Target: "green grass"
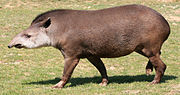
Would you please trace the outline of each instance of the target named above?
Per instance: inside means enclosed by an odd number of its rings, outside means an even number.
[[[155,94],[159,95],[168,94],[180,94],[180,2],[170,2],[166,3],[149,0],[0,0],[0,94],[5,95],[62,95],[108,95],[131,94],[139,94],[143,95],[148,94]],[[162,50],[162,57],[163,61],[167,64],[167,69],[161,83],[157,85],[148,85],[153,79],[155,72],[152,73],[152,75],[148,76],[145,75],[145,67],[147,63],[148,59],[142,56],[135,53],[124,57],[109,59],[103,59],[109,76],[109,85],[105,87],[98,86],[98,84],[101,80],[100,74],[98,72],[86,59],[82,59],[79,64],[76,68],[70,81],[63,89],[52,89],[51,86],[55,85],[60,79],[62,75],[63,67],[63,58],[59,51],[51,47],[49,47],[38,49],[33,49],[29,50],[23,49],[8,49],[7,46],[11,39],[18,33],[29,26],[32,20],[40,13],[53,9],[63,8],[68,9],[86,9],[90,10],[99,9],[122,5],[129,4],[135,4],[142,4],[150,7],[156,10],[162,14],[166,18],[170,24],[171,28],[171,33],[168,39],[164,44]]]

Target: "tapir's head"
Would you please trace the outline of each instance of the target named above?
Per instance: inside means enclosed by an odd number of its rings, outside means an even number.
[[[31,24],[32,25],[25,30],[16,35],[13,39],[9,44],[8,47],[10,48],[14,47],[19,48],[36,48],[45,46],[49,46],[51,42],[50,43],[50,39],[48,35],[47,35],[49,31],[49,28],[51,24],[51,19],[49,18],[45,19],[44,20],[37,23]]]

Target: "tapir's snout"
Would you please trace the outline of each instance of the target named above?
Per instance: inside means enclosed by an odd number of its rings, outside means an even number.
[[[16,47],[17,48],[21,48],[25,47],[21,44],[17,44],[13,45],[8,45],[8,48]]]
[[[8,45],[8,48],[16,47],[17,48],[23,48],[23,46],[19,40],[15,37]]]
[[[14,46],[8,45],[8,48],[12,48]]]
[[[23,43],[23,40],[25,42],[25,40],[22,39],[24,38],[22,36],[21,38],[21,33],[17,34],[11,41],[8,45],[8,48],[14,48],[12,47],[19,48],[23,48],[24,47]]]

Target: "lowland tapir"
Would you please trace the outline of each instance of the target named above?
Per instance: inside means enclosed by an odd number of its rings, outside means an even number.
[[[151,84],[155,84],[159,83],[164,74],[166,67],[164,63],[160,58],[160,51],[163,43],[168,37],[170,33],[170,27],[168,23],[162,15],[156,11],[148,7],[141,5],[127,5],[116,7],[104,9],[96,10],[77,10],[63,9],[53,10],[43,13],[39,15],[34,19],[29,27],[15,36],[8,46],[10,48],[14,47],[19,48],[35,48],[47,46],[51,46],[59,49],[64,57],[64,62],[65,60],[63,75],[61,81],[52,88],[63,88],[70,78],[74,70],[78,63],[81,58],[87,58],[97,69],[100,73],[102,77],[102,81],[99,85],[106,86],[108,82],[108,78],[105,66],[100,58],[112,58],[124,56],[129,54],[135,51],[136,52],[148,58],[149,61],[146,67],[146,73],[148,74],[153,71],[153,68],[155,68],[156,74]]]

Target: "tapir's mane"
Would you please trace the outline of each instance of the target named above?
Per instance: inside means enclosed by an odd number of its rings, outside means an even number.
[[[43,20],[49,18],[47,17],[53,16],[53,13],[61,12],[62,14],[66,12],[66,11],[70,9],[55,9],[57,10],[52,10],[42,13],[35,17],[36,18],[32,21],[31,25],[35,23],[37,23],[43,21]]]

